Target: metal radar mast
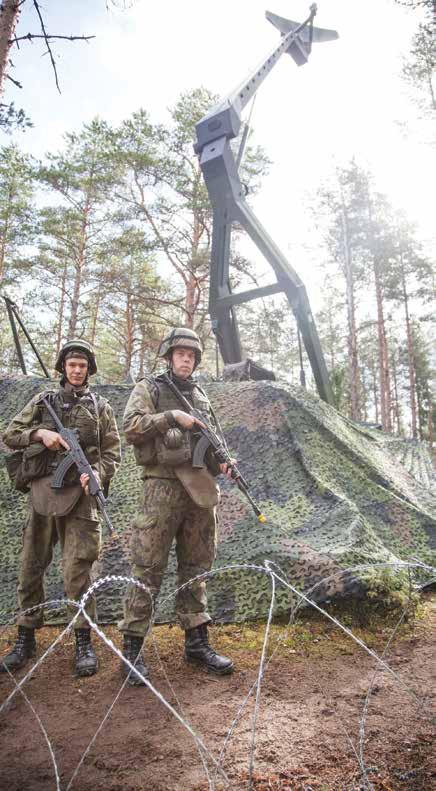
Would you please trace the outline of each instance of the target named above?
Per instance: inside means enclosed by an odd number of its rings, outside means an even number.
[[[304,284],[245,201],[245,189],[239,178],[238,171],[246,135],[242,135],[241,147],[236,161],[229,142],[238,135],[242,124],[241,113],[283,54],[289,54],[299,67],[307,62],[313,44],[338,39],[338,32],[314,27],[313,22],[318,7],[313,3],[307,20],[301,23],[293,22],[266,11],[266,18],[281,32],[281,41],[243,82],[196,124],[197,141],[195,146],[213,210],[213,225],[209,305],[212,326],[225,364],[242,361],[242,350],[234,307],[256,298],[283,292],[291,305],[310,362],[320,398],[333,405],[333,395],[317,331]],[[232,226],[235,221],[243,227],[273,269],[276,279],[274,284],[233,294],[229,282],[229,263]]]

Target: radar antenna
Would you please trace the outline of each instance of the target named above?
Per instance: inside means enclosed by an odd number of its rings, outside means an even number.
[[[304,284],[252,211],[245,199],[245,190],[238,174],[238,167],[229,142],[238,135],[241,125],[241,113],[283,54],[289,54],[299,66],[307,62],[313,44],[338,39],[337,31],[314,27],[313,22],[318,7],[314,3],[306,20],[299,24],[266,11],[266,17],[281,32],[281,41],[247,77],[242,83],[208,112],[196,125],[197,140],[195,147],[213,209],[213,223],[209,307],[212,325],[225,363],[236,363],[242,361],[242,350],[235,311],[235,306],[257,298],[284,292],[291,306],[309,359],[320,397],[333,405],[333,394],[317,331]],[[232,226],[235,221],[243,227],[272,267],[276,277],[276,283],[238,293],[232,293],[229,280],[229,263]]]

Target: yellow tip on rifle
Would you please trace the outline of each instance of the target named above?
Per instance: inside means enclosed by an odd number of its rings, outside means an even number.
[[[263,523],[267,522],[267,518],[262,514],[261,513],[258,517],[259,522]]]

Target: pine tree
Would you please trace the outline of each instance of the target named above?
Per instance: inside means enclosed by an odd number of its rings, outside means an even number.
[[[197,89],[189,93],[182,95],[170,113],[171,121],[166,127],[153,125],[144,110],[140,110],[120,126],[115,144],[118,157],[125,167],[125,185],[119,200],[125,215],[143,227],[148,240],[156,246],[158,270],[171,272],[176,294],[181,297],[178,323],[196,329],[205,342],[210,334],[207,309],[212,221],[211,208],[198,161],[193,149],[196,123],[217,99],[206,89]],[[248,147],[243,170],[243,179],[255,188],[267,166],[266,158],[261,150]]]
[[[101,322],[95,333],[94,340],[107,366],[109,361],[111,371],[119,378],[127,380],[130,374],[139,371],[143,375],[145,361],[150,362],[150,357],[156,352],[161,333],[162,319],[166,304],[171,301],[166,296],[166,285],[156,276],[153,258],[148,250],[141,232],[131,228],[127,228],[118,238],[113,240],[110,256],[104,258],[104,268],[101,272],[99,289]],[[103,327],[103,337],[109,349],[104,353],[101,327]]]
[[[415,101],[424,112],[433,114],[436,109],[436,98],[433,83],[436,62],[434,36],[434,23],[430,18],[426,24],[419,24],[417,31],[413,37],[410,55],[403,64],[402,73],[403,78],[413,90],[413,96]]]
[[[318,194],[321,212],[325,218],[325,241],[330,258],[325,267],[333,267],[344,280],[347,321],[347,348],[348,385],[350,400],[350,416],[357,420],[361,419],[361,390],[357,332],[357,313],[358,291],[368,281],[367,254],[365,246],[367,227],[365,212],[366,200],[366,173],[352,160],[349,165],[337,169],[330,185],[320,190]]]
[[[26,279],[31,273],[31,249],[37,233],[36,212],[34,204],[34,189],[32,175],[32,160],[22,153],[15,144],[0,148],[0,288],[4,294],[17,300],[22,304],[25,293],[24,284]],[[0,363],[4,369],[9,370],[18,364],[12,342],[11,333],[3,300],[0,306]]]
[[[0,287],[7,287],[13,285],[28,265],[28,249],[34,239],[35,229],[35,211],[33,203],[34,187],[32,176],[32,163],[30,158],[22,153],[15,144],[0,148]]]
[[[47,162],[39,168],[38,179],[59,201],[58,205],[46,207],[41,213],[42,234],[38,264],[40,271],[46,273],[49,285],[57,292],[57,321],[56,336],[58,345],[62,338],[69,339],[75,336],[84,334],[89,324],[90,301],[94,291],[98,286],[98,264],[110,251],[113,233],[113,209],[109,200],[111,191],[120,176],[110,155],[111,131],[107,124],[96,119],[85,125],[79,134],[66,134],[65,147],[61,152],[47,155]]]
[[[424,256],[420,245],[416,237],[416,230],[403,213],[397,213],[392,219],[394,230],[394,242],[388,276],[386,280],[386,297],[395,303],[404,314],[407,355],[408,383],[412,435],[415,439],[418,434],[418,426],[416,380],[416,374],[414,366],[415,353],[414,349],[413,318],[410,307],[420,310],[424,304],[432,299],[432,267],[430,263]]]

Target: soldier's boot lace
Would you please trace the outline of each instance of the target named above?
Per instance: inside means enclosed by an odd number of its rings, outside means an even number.
[[[234,666],[232,660],[215,652],[213,648],[209,645],[207,624],[203,624],[194,628],[185,631],[185,658],[187,662],[199,665],[205,668],[210,672],[220,675],[225,675],[233,672]]]
[[[23,626],[18,626],[18,634],[16,643],[12,649],[0,662],[0,672],[14,671],[19,669],[27,663],[28,659],[34,656],[36,652],[35,629]]]
[[[126,633],[123,634],[123,654],[145,679],[149,676],[149,670],[145,664],[141,653],[141,649],[143,644],[143,637]],[[121,665],[121,673],[123,677],[127,677],[127,683],[131,686],[145,686],[144,682],[137,673],[131,670],[129,666],[123,661]]]
[[[91,642],[91,632],[89,628],[75,629],[76,646],[75,663],[75,674],[80,677],[85,677],[94,675],[98,669],[98,660]]]

